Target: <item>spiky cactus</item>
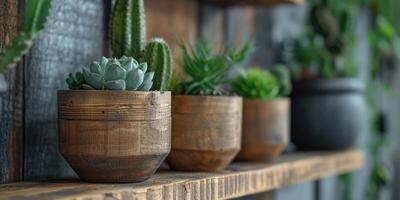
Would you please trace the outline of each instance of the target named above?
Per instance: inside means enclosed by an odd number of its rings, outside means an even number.
[[[94,62],[90,65],[89,69],[83,69],[83,73],[79,72],[75,74],[70,74],[66,81],[68,84],[70,89],[80,89],[113,90],[149,91],[151,89],[153,82],[154,72],[147,72],[147,63],[139,63],[131,57],[123,57],[119,59],[108,59],[103,57],[100,62]]]
[[[145,60],[150,67],[150,71],[155,71],[155,77],[153,86],[153,90],[161,90],[163,91],[168,90],[171,74],[172,58],[169,46],[164,40],[159,38],[155,38],[146,46],[145,53]]]
[[[0,74],[5,72],[10,69],[16,66],[16,65],[23,55],[29,50],[32,45],[33,41],[38,34],[44,27],[47,20],[49,13],[51,5],[51,0],[30,0],[26,2],[21,33],[12,40],[10,45],[0,54]]]
[[[119,57],[124,55],[131,56],[140,61],[147,62],[151,71],[155,72],[154,83],[152,90],[164,91],[169,89],[168,88],[172,71],[172,58],[170,49],[164,40],[157,38],[153,39],[150,43],[146,45],[146,24],[144,6],[144,0],[117,0],[112,15],[110,25],[111,44],[114,57]]]

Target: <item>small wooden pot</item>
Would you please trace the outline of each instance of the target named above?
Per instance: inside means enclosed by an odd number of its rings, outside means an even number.
[[[171,92],[138,92],[118,91],[73,90],[69,91],[58,91],[59,142],[60,152],[82,180],[90,182],[137,182],[146,180],[157,170],[170,151],[171,145]]]
[[[290,100],[287,98],[280,98],[282,99],[270,100],[244,100],[243,111],[243,125],[242,148],[237,157],[238,160],[251,161],[264,161],[271,160],[279,156],[288,144],[289,133],[290,105]]]
[[[166,161],[172,169],[187,171],[221,171],[231,162],[240,150],[241,142],[242,99],[241,97],[226,97],[204,96],[194,96],[179,95],[173,96],[172,117],[172,147],[171,152]]]

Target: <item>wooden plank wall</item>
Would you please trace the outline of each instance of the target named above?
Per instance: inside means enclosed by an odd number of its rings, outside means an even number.
[[[20,180],[22,175],[22,118],[23,108],[22,99],[23,95],[22,84],[22,65],[18,65],[16,69],[12,70],[4,76],[0,74],[3,84],[7,82],[8,87],[4,88],[6,90],[0,92],[0,183]],[[10,0],[1,0],[0,9],[0,51],[2,51],[10,42],[13,36],[17,33],[19,17],[19,12],[22,4],[19,9],[17,2],[21,5],[22,1]]]
[[[167,1],[163,0],[146,0],[145,3],[146,8],[148,40],[155,37],[159,37],[163,38],[167,41],[171,48],[173,55],[175,67],[179,67],[181,52],[180,48],[178,44],[180,41],[184,42],[193,41],[197,39],[197,28],[198,6],[198,2],[193,0],[171,0]]]

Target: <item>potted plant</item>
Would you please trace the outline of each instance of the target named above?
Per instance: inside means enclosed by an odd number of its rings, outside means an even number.
[[[297,72],[292,95],[292,141],[299,149],[306,150],[334,150],[351,148],[354,144],[357,137],[363,130],[367,114],[363,93],[364,89],[364,84],[359,80],[355,78],[356,71],[353,65],[352,42],[353,34],[352,23],[354,7],[350,5],[345,6],[335,1],[320,1],[313,3],[310,16],[311,26],[307,26],[307,30],[306,35],[295,43],[295,53],[296,62],[299,67]]]
[[[169,48],[162,39],[153,39],[146,47],[144,26],[145,25],[143,0],[117,0],[111,19],[111,42],[113,55],[119,59],[103,57],[99,62],[93,62],[89,68],[75,74],[70,74],[66,81],[70,90],[58,91],[58,107],[60,152],[75,171],[83,180],[91,182],[136,182],[146,180],[157,170],[170,151],[171,143],[171,93],[164,91],[168,88],[170,77],[172,60]]]
[[[232,90],[244,98],[243,107],[243,124],[242,147],[237,157],[238,160],[251,161],[262,161],[271,160],[279,156],[288,144],[289,135],[290,101],[286,96],[290,93],[291,89],[290,74],[288,69],[283,66],[276,66],[271,72],[257,68],[248,70],[246,73],[238,77],[232,81]]]
[[[231,50],[228,56],[223,52],[215,53],[208,43],[204,42],[200,42],[195,45],[186,46],[182,44],[181,46],[183,53],[183,62],[182,67],[183,71],[190,79],[186,80],[182,77],[174,89],[175,94],[172,99],[172,145],[171,152],[167,158],[167,162],[171,168],[178,170],[191,171],[219,171],[224,169],[234,158],[240,149],[241,141],[242,98],[237,96],[230,96],[223,86],[227,79],[227,72],[234,64],[242,61],[250,50],[248,44],[241,51]]]

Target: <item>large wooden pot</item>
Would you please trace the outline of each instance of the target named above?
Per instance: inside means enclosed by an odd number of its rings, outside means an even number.
[[[242,97],[236,97],[195,96],[182,96],[178,95],[173,97],[172,116],[173,127],[172,125],[172,147],[171,152],[167,159],[167,161],[171,168],[178,170],[191,171],[219,171],[224,169],[234,158],[240,149],[241,143]]]
[[[280,98],[282,99],[270,100],[244,100],[243,109],[243,125],[242,148],[237,157],[238,160],[251,161],[262,161],[271,160],[279,156],[288,144],[289,132],[289,120],[290,100],[287,98]]]
[[[82,180],[92,182],[138,182],[148,179],[158,168],[170,151],[171,143],[171,96],[169,92],[145,92],[77,90],[78,91],[58,91],[59,140],[60,152]]]

